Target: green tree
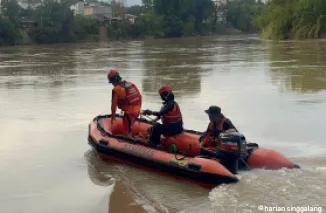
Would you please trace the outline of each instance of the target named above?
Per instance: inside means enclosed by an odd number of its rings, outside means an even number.
[[[73,14],[68,5],[64,3],[60,3],[54,0],[47,0],[41,6],[37,7],[35,12],[37,17],[36,21],[38,25],[33,34],[35,40],[40,43],[66,42],[71,41],[73,34],[71,28],[73,21]]]
[[[143,7],[138,5],[136,5],[126,8],[126,13],[131,14],[136,16],[140,16],[141,15],[143,11]]]
[[[316,0],[312,1],[304,0],[299,0],[297,4],[295,5],[293,15],[293,19],[292,26],[293,24],[292,33],[293,37],[298,39],[305,38],[318,38],[325,35],[326,31],[326,0]]]
[[[260,31],[263,37],[271,39],[288,39],[317,38],[325,36],[326,32],[326,1],[322,0],[286,0],[288,1],[280,0],[270,0],[267,4],[267,6],[261,13],[256,16],[254,21],[255,25]]]
[[[88,18],[82,15],[76,15],[73,20],[72,29],[74,35],[74,39],[75,38],[79,40],[87,39],[90,35],[99,35],[99,29],[100,25],[99,21],[93,18]]]
[[[125,9],[121,3],[117,2],[114,2],[114,0],[111,4],[112,9],[113,13],[114,18],[115,17],[119,17],[124,18],[125,12],[126,12]]]
[[[13,45],[17,43],[17,41],[20,37],[20,36],[15,27],[10,21],[10,20],[6,18],[2,18],[0,15],[0,46],[5,45]]]
[[[257,30],[252,20],[253,20],[258,13],[264,8],[264,4],[261,2],[254,0],[233,0],[228,3],[226,7],[226,18],[229,23],[235,28],[240,30],[243,32],[249,32],[247,33],[256,32],[256,29]]]
[[[18,3],[18,1],[16,0],[2,0],[1,3],[1,10],[2,16],[7,17],[9,20],[16,28],[19,27],[21,17],[20,17],[22,9]]]
[[[42,4],[42,1],[40,0],[21,0],[21,1],[23,4],[27,5],[27,9],[34,9],[38,6]]]
[[[163,18],[163,26],[162,26],[165,37],[180,37],[180,36],[193,34],[195,32],[203,32],[203,22],[208,20],[211,18],[214,11],[214,6],[211,0],[154,0],[153,5],[155,13]]]
[[[236,0],[230,1],[227,5],[217,6],[210,0],[142,0],[143,5],[126,8],[119,4],[115,3],[100,3],[103,5],[111,5],[115,16],[122,18],[122,22],[115,22],[111,24],[106,23],[108,30],[109,39],[121,39],[143,37],[178,37],[196,35],[204,35],[213,32],[222,32],[229,29],[223,28],[219,20],[226,20],[232,26],[244,32],[254,32],[256,27],[261,31],[266,31],[276,37],[280,37],[291,34],[307,36],[320,36],[325,32],[324,17],[324,4],[322,0],[317,0],[320,4],[312,4],[307,1],[302,0],[300,4],[296,7],[292,7],[291,3],[286,2],[296,2],[301,0],[271,0],[266,9],[263,3],[257,3],[253,0]],[[69,7],[74,4],[79,0],[21,0],[28,8],[22,9],[16,0],[2,0],[1,3],[4,29],[8,29],[5,34],[2,29],[2,43],[17,43],[19,36],[21,20],[31,20],[36,23],[36,27],[28,30],[29,35],[38,43],[71,42],[76,40],[80,40],[99,35],[99,27],[104,24],[97,20],[84,16],[74,16]],[[123,18],[126,12],[138,16],[134,24]],[[305,24],[307,27],[312,21],[316,21],[313,30],[307,30],[303,31],[299,26]],[[98,2],[98,0],[88,0],[87,2]],[[12,39],[7,39],[8,35],[13,35]],[[310,8],[310,13],[305,10],[306,7]],[[284,13],[281,19],[279,13]],[[266,13],[261,13],[257,14],[260,10]],[[303,13],[305,18],[299,16]],[[253,25],[252,20],[256,17]],[[290,27],[292,30],[286,30]]]
[[[153,6],[153,0],[142,0],[142,4],[145,10],[151,10]]]

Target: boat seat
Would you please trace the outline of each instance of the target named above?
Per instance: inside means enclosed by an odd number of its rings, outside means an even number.
[[[166,137],[171,137],[181,135],[185,133],[184,129],[182,132],[176,134],[172,134],[166,133],[168,134],[163,134],[165,138]]]

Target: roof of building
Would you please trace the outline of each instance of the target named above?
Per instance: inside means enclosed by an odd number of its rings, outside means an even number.
[[[137,18],[137,16],[130,14],[125,14],[125,17],[136,18]]]
[[[102,14],[92,14],[91,16],[98,19],[103,21],[104,20],[110,20],[110,18]]]
[[[103,7],[112,8],[110,6],[96,5],[86,5],[83,7]]]

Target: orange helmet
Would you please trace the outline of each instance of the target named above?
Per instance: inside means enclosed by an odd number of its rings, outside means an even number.
[[[163,87],[162,85],[158,91],[162,100],[165,101],[167,101],[168,97],[170,96],[172,92],[172,88],[168,85],[163,85]]]
[[[119,76],[119,72],[118,71],[114,69],[110,69],[108,73],[107,72],[107,77],[110,83],[114,80],[116,76]]]
[[[168,85],[164,85],[160,87],[158,91],[160,95],[164,93],[168,93],[172,92],[172,88]]]

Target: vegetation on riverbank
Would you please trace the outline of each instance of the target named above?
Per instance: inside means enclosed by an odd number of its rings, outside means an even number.
[[[34,43],[49,43],[72,42],[79,40],[86,40],[92,38],[99,38],[100,34],[100,27],[106,26],[108,38],[113,40],[120,39],[129,39],[149,37],[159,38],[176,37],[216,34],[224,34],[238,32],[250,33],[255,32],[252,22],[253,17],[262,9],[263,4],[254,0],[234,0],[225,5],[216,5],[210,0],[143,0],[143,6],[135,6],[128,8],[124,8],[118,5],[111,5],[116,15],[123,17],[125,13],[129,13],[138,16],[134,24],[126,20],[109,24],[101,22],[97,19],[79,15],[75,16],[69,6],[76,4],[76,0],[63,0],[59,1],[51,0],[7,0],[1,2],[0,25],[0,45],[11,45],[20,44],[26,36]],[[27,7],[22,8],[20,3],[24,3]],[[23,27],[22,24],[29,24],[29,27]]]
[[[321,38],[326,36],[326,0],[270,0],[260,14],[256,16],[254,21],[255,25],[259,30],[264,38],[280,40],[289,39]]]
[[[2,0],[1,4],[0,19],[0,45],[13,45],[22,43],[27,38],[33,43],[50,43],[73,42],[80,40],[99,39],[103,25],[107,29],[106,36],[111,40],[143,38],[157,38],[178,37],[215,34],[251,33],[260,32],[263,38],[280,40],[287,39],[298,39],[326,37],[326,0],[270,0],[265,4],[255,0],[233,0],[224,5],[216,5],[210,0],[143,0],[143,5],[126,8],[116,4],[111,5],[116,15],[123,17],[125,13],[137,15],[136,23],[132,23],[127,20],[111,23],[104,23],[94,18],[80,15],[74,15],[70,7],[78,0],[63,0],[59,1],[51,0]],[[24,23],[30,26],[24,28]],[[21,3],[28,7],[21,7]],[[89,0],[93,2],[98,0]]]
[[[93,35],[99,35],[99,22],[95,19],[88,18],[83,16],[74,16],[73,12],[70,9],[71,2],[67,1],[63,1],[59,2],[51,0],[47,0],[42,2],[35,0],[24,0],[23,2],[19,2],[16,0],[10,0],[6,1],[1,1],[1,7],[2,5],[0,20],[0,45],[12,45],[21,43],[23,36],[23,32],[27,33],[34,43],[51,43],[70,42],[75,40],[84,39]],[[28,8],[22,8],[19,3],[25,3]],[[29,24],[29,27],[24,29],[22,26],[24,24]]]
[[[213,34],[225,34],[238,32],[249,33],[256,32],[251,21],[253,18],[264,5],[259,1],[257,2],[254,0],[240,0],[230,1],[224,5],[217,5],[211,0],[143,0],[143,6],[134,6],[126,9],[128,13],[136,15],[140,17],[134,26],[134,36],[169,37],[178,37]]]

